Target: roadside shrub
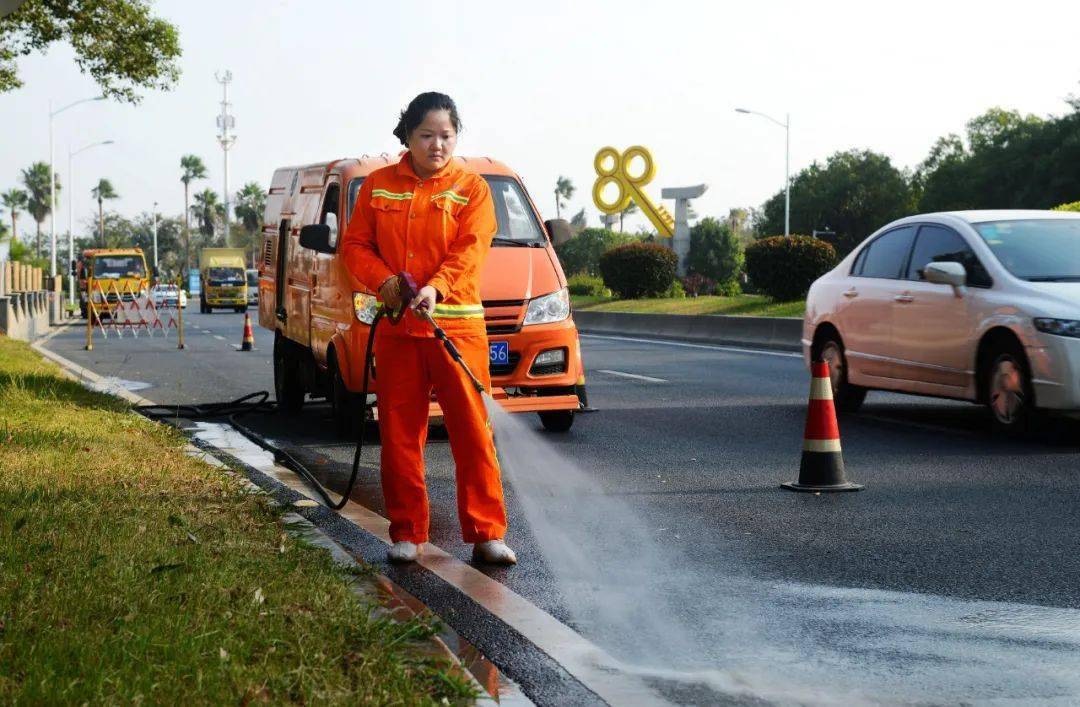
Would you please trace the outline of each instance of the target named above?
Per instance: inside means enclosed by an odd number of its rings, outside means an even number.
[[[663,297],[673,299],[679,299],[686,298],[687,294],[680,280],[676,278],[668,289],[663,295]]]
[[[1075,202],[1067,203],[1054,207],[1052,210],[1057,211],[1080,212],[1080,201]]]
[[[746,248],[746,266],[749,277],[756,289],[779,301],[790,301],[804,296],[812,283],[836,264],[836,250],[829,244],[815,238],[803,236],[775,236],[758,241]]]
[[[720,283],[715,286],[714,293],[719,296],[730,297],[736,297],[742,294],[742,287],[737,279],[722,283]]]
[[[736,235],[728,224],[708,216],[690,228],[690,244],[687,259],[687,272],[693,274],[698,274],[711,279],[716,282],[728,282],[737,278],[743,267],[744,259],[742,247]]]
[[[697,273],[691,273],[680,280],[686,294],[691,297],[712,294],[717,287],[717,283],[712,279]]]
[[[630,243],[609,250],[600,257],[599,265],[604,284],[620,298],[629,299],[661,296],[669,290],[675,280],[678,257],[672,250],[658,244]]]
[[[610,295],[610,291],[605,286],[601,277],[584,273],[578,273],[571,276],[567,279],[569,293],[572,295],[605,297]]]
[[[634,236],[599,228],[586,228],[565,243],[554,248],[565,273],[577,273],[582,272],[592,275],[600,275],[599,261],[602,255],[610,249],[637,240]]]

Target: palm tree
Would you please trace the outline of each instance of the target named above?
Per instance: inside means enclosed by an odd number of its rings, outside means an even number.
[[[41,224],[51,211],[49,181],[50,164],[43,162],[35,162],[27,169],[21,170],[22,180],[28,191],[27,209],[36,222],[35,249],[35,257],[40,258]],[[58,194],[60,190],[59,175],[54,175],[55,190]]]
[[[96,199],[99,207],[99,236],[102,247],[105,246],[104,215],[103,214],[103,201],[107,199],[114,199],[120,197],[107,178],[101,178],[96,186],[92,188],[91,193],[94,199]]]
[[[10,211],[11,219],[11,232],[13,237],[17,237],[17,229],[16,231],[18,211],[27,210],[28,200],[28,196],[26,192],[16,188],[12,188],[0,195],[0,202]]]
[[[223,214],[223,205],[219,200],[216,192],[210,189],[205,189],[194,196],[194,203],[190,210],[194,213],[199,224],[199,230],[202,235],[209,238],[215,234],[215,224],[217,217]]]
[[[204,179],[207,175],[207,170],[202,160],[198,156],[189,154],[182,157],[180,163],[182,171],[181,181],[184,185],[184,260],[183,269],[185,276],[190,265],[190,223],[189,184],[195,179]]]
[[[256,182],[249,182],[243,186],[240,192],[236,195],[235,212],[242,224],[247,237],[247,243],[252,249],[252,260],[258,244],[257,236],[260,231],[266,203],[266,191]]]
[[[576,189],[572,182],[569,178],[563,176],[559,176],[556,183],[555,194],[557,213],[557,218],[561,218],[561,208],[563,200],[569,200],[573,195]]]

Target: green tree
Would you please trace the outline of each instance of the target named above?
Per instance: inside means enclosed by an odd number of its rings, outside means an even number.
[[[253,261],[254,254],[261,244],[262,223],[266,204],[266,191],[256,182],[249,182],[236,194],[235,207],[235,212],[242,226],[243,247],[248,251]]]
[[[619,221],[619,231],[624,232],[624,217],[632,215],[638,211],[639,209],[637,205],[634,201],[630,201],[627,207],[618,213]]]
[[[887,156],[864,150],[852,150],[834,153],[823,165],[815,162],[794,177],[791,187],[791,233],[810,233],[816,230],[831,230],[836,232],[836,249],[842,258],[865,237],[881,226],[895,219],[913,213],[914,195],[908,177],[893,165]],[[784,192],[780,191],[763,205],[756,229],[759,238],[784,232]]]
[[[13,237],[17,238],[17,218],[19,211],[26,210],[28,205],[28,196],[26,192],[17,188],[12,188],[0,195],[0,202],[9,211],[11,220],[11,232]]]
[[[0,21],[0,94],[23,86],[17,71],[17,58],[36,53],[45,53],[49,46],[57,42],[65,42],[73,48],[77,67],[92,76],[106,96],[132,103],[139,102],[138,89],[168,89],[175,85],[180,74],[177,62],[181,54],[178,31],[175,26],[150,14],[150,4],[142,0],[30,0]]]
[[[182,157],[180,163],[182,173],[181,180],[184,186],[184,278],[191,263],[190,254],[190,212],[189,191],[190,183],[196,179],[205,179],[207,175],[207,170],[204,163],[198,156],[190,154]]]
[[[204,241],[211,240],[215,234],[215,226],[218,218],[223,212],[223,206],[214,190],[210,189],[205,189],[194,196],[194,203],[191,208],[197,220],[200,234],[204,237]]]
[[[51,211],[49,181],[49,164],[44,162],[35,162],[29,168],[22,170],[22,180],[28,194],[27,209],[36,222],[35,241],[35,258],[41,258],[41,224]],[[55,191],[59,196],[60,189],[59,174],[54,174]]]
[[[91,190],[92,197],[98,202],[99,236],[103,248],[105,244],[105,236],[103,204],[104,200],[110,200],[120,197],[108,179],[101,178],[97,184]]]
[[[557,218],[561,218],[561,209],[569,199],[571,199],[576,189],[572,182],[569,178],[560,175],[557,179],[556,186],[554,192],[557,211]]]
[[[586,228],[569,240],[556,248],[557,255],[566,274],[586,273],[590,275],[600,275],[599,264],[602,254],[614,247],[638,240],[635,237],[601,228]]]
[[[743,251],[738,239],[730,225],[711,217],[706,217],[690,229],[690,246],[687,258],[687,269],[690,274],[695,274],[714,280],[718,283],[723,284],[735,281],[740,273],[743,265]]]

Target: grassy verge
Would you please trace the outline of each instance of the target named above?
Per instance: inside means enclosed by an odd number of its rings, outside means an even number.
[[[762,295],[740,295],[735,297],[706,296],[679,298],[665,298],[630,300],[616,300],[608,298],[585,296],[573,296],[572,301],[576,310],[595,311],[697,315],[732,315],[778,317],[802,317],[805,312],[805,302],[801,300],[790,302],[777,302]]]
[[[183,453],[184,439],[178,432],[132,416],[120,400],[89,391],[63,377],[25,345],[0,336],[0,598],[0,704],[83,703],[246,704],[250,702],[410,704],[471,702],[472,688],[446,662],[434,659],[419,644],[434,631],[431,620],[394,623],[353,594],[349,583],[367,580],[335,566],[328,554],[285,535],[278,510],[217,471]]]

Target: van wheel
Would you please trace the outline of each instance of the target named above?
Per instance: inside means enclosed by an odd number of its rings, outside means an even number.
[[[83,302],[80,306],[81,319],[86,319],[88,316],[88,306]]]
[[[245,307],[234,307],[234,312],[239,313],[246,312],[247,308]]]
[[[849,384],[847,377],[848,369],[843,345],[838,335],[831,333],[826,333],[818,345],[815,359],[826,362],[829,366],[831,383],[834,401],[837,411],[843,413],[852,413],[857,412],[865,400],[867,389],[860,386]]]
[[[344,382],[334,356],[329,361],[329,373],[331,390],[329,396],[331,404],[333,420],[336,434],[342,439],[351,439],[355,438],[357,416],[359,412],[357,397],[348,390]]]
[[[275,340],[273,361],[275,394],[279,411],[290,414],[294,414],[300,411],[303,405],[305,394],[295,357],[290,354],[289,348],[279,335]]]
[[[547,430],[553,432],[567,432],[572,426],[574,421],[575,415],[574,411],[550,411],[538,413],[543,426]]]
[[[1014,437],[1025,437],[1031,434],[1038,415],[1031,378],[1026,359],[1018,343],[1011,342],[1001,342],[986,359],[991,362],[985,380],[984,398],[991,414],[994,432]]]

